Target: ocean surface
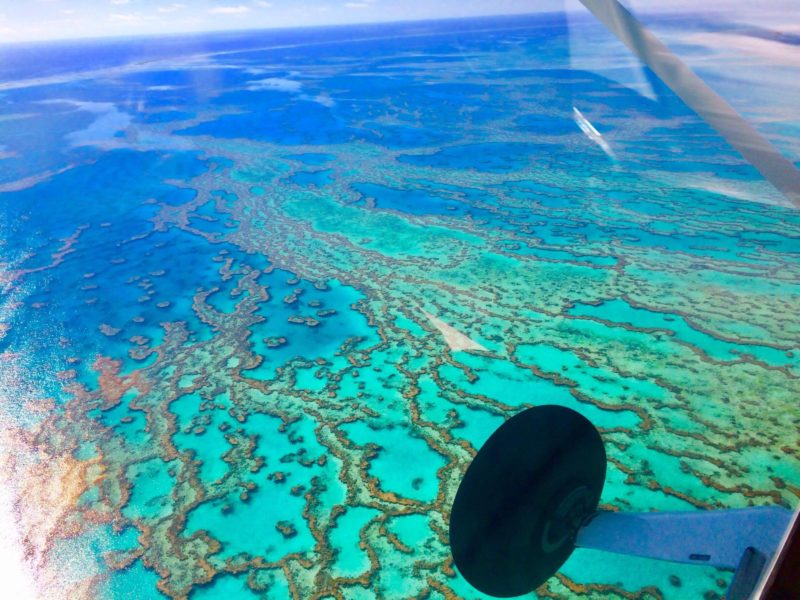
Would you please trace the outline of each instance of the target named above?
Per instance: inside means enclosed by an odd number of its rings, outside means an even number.
[[[610,458],[601,508],[626,511],[693,510],[760,505],[796,506],[800,497],[800,214],[728,145],[601,28],[560,15],[0,47],[0,451],[17,552],[39,591],[53,598],[311,599],[482,598],[454,569],[447,542],[448,509],[475,450],[509,417],[530,406],[555,403],[580,411],[600,429]],[[772,59],[703,47],[697,19],[663,24],[684,58],[721,90],[737,90],[732,102],[788,156],[800,157],[799,85]],[[732,574],[724,571],[579,550],[532,598],[721,599]],[[769,84],[742,85],[754,72]]]

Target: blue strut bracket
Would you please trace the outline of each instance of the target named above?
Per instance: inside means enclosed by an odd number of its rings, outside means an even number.
[[[689,564],[700,564],[735,570],[748,547],[754,548],[769,559],[774,553],[792,518],[792,511],[779,507],[754,508],[689,512],[624,513],[598,512],[578,533],[575,546]]]

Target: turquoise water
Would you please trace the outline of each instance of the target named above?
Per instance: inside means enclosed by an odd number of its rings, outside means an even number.
[[[4,457],[15,465],[9,487],[20,499],[20,534],[39,586],[56,598],[481,598],[452,566],[447,537],[450,504],[471,457],[502,422],[531,405],[558,404],[581,412],[600,429],[610,456],[603,508],[642,511],[797,504],[800,494],[797,420],[800,367],[800,216],[734,151],[665,88],[654,99],[620,82],[621,64],[584,69],[574,59],[567,20],[554,15],[404,25],[276,32],[150,40],[146,57],[139,41],[44,47],[42,65],[16,64],[9,49],[0,85],[0,409]],[[719,598],[730,580],[730,572],[579,551],[535,595],[551,598]],[[800,155],[794,118],[775,111],[769,124],[789,154]],[[584,135],[574,120],[574,106],[602,133],[613,155]],[[452,343],[430,315],[469,338],[469,349]],[[616,43],[596,29],[599,56]]]

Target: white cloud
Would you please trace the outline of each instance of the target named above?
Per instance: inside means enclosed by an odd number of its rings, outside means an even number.
[[[108,20],[112,22],[131,24],[140,24],[149,21],[153,21],[156,17],[149,15],[143,15],[139,13],[114,13],[108,16]]]
[[[208,10],[208,13],[213,14],[227,14],[231,15],[238,14],[243,14],[249,12],[250,8],[244,5],[239,5],[237,6],[221,6],[212,8]]]
[[[175,12],[186,7],[186,5],[178,3],[167,6],[159,7],[158,10],[159,13],[170,13]]]
[[[272,77],[268,78],[248,81],[247,89],[250,91],[264,91],[271,90],[295,94],[301,100],[315,102],[329,108],[335,106],[335,100],[325,93],[313,96],[308,94],[303,93],[303,85],[300,81],[289,79]]]
[[[268,8],[272,7],[272,3],[265,0],[254,0],[253,4],[261,8]]]
[[[345,8],[352,9],[363,9],[370,8],[374,5],[376,0],[361,0],[354,2],[346,2],[344,5]]]
[[[131,14],[127,14],[115,13],[108,16],[109,21],[120,22],[131,23],[139,21],[140,19],[137,15]]]
[[[129,4],[130,0],[110,0],[110,4],[117,6],[125,5]]]
[[[265,79],[249,81],[247,89],[252,91],[267,90],[275,90],[289,92],[299,92],[303,86],[299,81],[280,78],[267,78]]]
[[[330,108],[335,106],[335,101],[331,97],[326,94],[320,94],[312,98],[312,100],[326,107]]]

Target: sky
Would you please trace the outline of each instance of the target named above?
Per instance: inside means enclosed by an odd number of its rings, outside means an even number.
[[[4,42],[190,32],[378,22],[521,13],[558,10],[563,6],[563,0],[0,0],[0,40]]]
[[[584,10],[577,0],[0,0],[0,43],[7,42],[233,30],[380,22],[491,15],[516,14],[569,10]],[[800,0],[770,0],[764,3],[747,0],[702,0],[699,4],[704,11],[715,10],[726,16],[734,14],[750,24],[762,20],[766,13],[779,16],[770,20],[784,31],[800,32]],[[683,11],[697,9],[699,0],[622,0],[636,12]]]

